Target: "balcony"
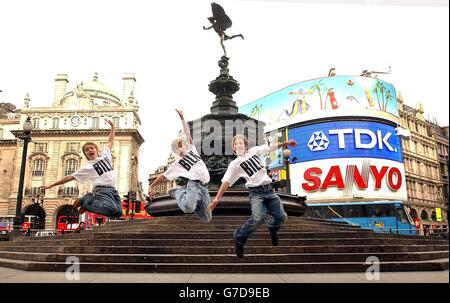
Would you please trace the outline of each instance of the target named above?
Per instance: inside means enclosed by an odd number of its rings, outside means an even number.
[[[28,188],[25,188],[24,195],[26,197],[37,196],[44,195],[45,191],[41,190],[41,188],[39,187],[32,187]]]
[[[79,193],[79,191],[78,187],[60,187],[58,190],[58,197],[78,197]]]

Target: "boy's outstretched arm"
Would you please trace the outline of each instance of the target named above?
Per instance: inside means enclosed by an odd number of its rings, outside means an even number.
[[[110,130],[108,142],[107,147],[108,145],[109,150],[112,150],[113,145],[115,137],[115,126],[113,122],[109,120],[106,120],[107,123],[111,126],[111,130]]]
[[[297,142],[294,140],[288,140],[288,141],[280,143],[275,143],[270,145],[271,152],[281,147],[285,148],[286,147],[291,146],[295,147],[297,146]]]
[[[228,189],[230,184],[227,182],[222,182],[222,183],[216,196],[211,202],[208,208],[211,211],[213,211],[220,201],[221,198],[226,191]]]
[[[69,175],[65,177],[54,183],[50,185],[44,186],[46,185],[41,186],[41,189],[49,189],[55,186],[60,185],[66,183],[75,179],[72,175]]]
[[[184,115],[182,111],[178,109],[176,109],[176,110],[180,117],[183,127],[184,134],[186,137],[186,139],[191,146],[193,143],[192,137],[191,136],[189,127],[187,123],[184,119]]]

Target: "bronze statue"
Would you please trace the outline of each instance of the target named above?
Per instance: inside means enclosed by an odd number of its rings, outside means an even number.
[[[227,55],[223,42],[225,40],[232,39],[236,37],[240,37],[244,39],[243,35],[241,34],[229,36],[225,34],[225,29],[232,27],[232,22],[230,18],[226,15],[224,10],[219,4],[215,3],[211,3],[212,10],[213,16],[208,18],[208,19],[212,25],[209,27],[202,26],[204,30],[208,30],[212,28],[218,33],[221,40],[221,45],[224,51],[224,56],[228,56]]]

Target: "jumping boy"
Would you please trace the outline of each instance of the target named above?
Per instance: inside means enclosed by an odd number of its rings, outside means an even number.
[[[122,217],[121,200],[119,194],[115,188],[115,173],[113,169],[112,156],[111,151],[115,136],[115,125],[109,120],[105,120],[111,127],[109,135],[108,143],[99,156],[97,144],[90,142],[85,143],[82,148],[83,153],[87,159],[87,163],[75,172],[48,186],[42,186],[43,189],[49,189],[55,186],[63,184],[73,180],[83,183],[87,181],[91,181],[94,187],[92,193],[88,193],[81,197],[75,200],[73,206],[79,210],[79,214],[83,214],[86,210],[91,212],[110,217]]]
[[[248,142],[246,138],[240,134],[232,138],[232,148],[237,158],[230,163],[226,172],[222,180],[222,184],[216,196],[212,201],[209,207],[211,211],[216,207],[226,190],[242,177],[247,181],[245,185],[248,188],[252,214],[245,224],[234,232],[233,236],[235,243],[235,250],[237,257],[242,258],[244,255],[244,246],[248,238],[265,220],[266,213],[268,212],[274,217],[268,222],[268,227],[273,245],[278,245],[278,231],[287,217],[280,199],[275,193],[271,186],[272,180],[268,175],[265,167],[258,157],[282,147],[293,146],[297,145],[296,141],[292,140],[286,142],[269,145],[256,146],[252,148],[248,149]]]
[[[177,158],[171,165],[165,173],[159,177],[150,185],[148,194],[151,201],[153,193],[153,189],[157,184],[169,180],[181,179],[182,186],[169,192],[172,197],[175,198],[180,209],[185,213],[195,213],[201,220],[210,221],[212,217],[211,212],[208,208],[210,201],[210,197],[207,185],[210,179],[210,175],[206,166],[195,148],[190,132],[189,127],[184,119],[183,112],[179,110],[176,110],[179,115],[183,126],[184,136],[178,137],[172,141],[171,147],[173,152]]]

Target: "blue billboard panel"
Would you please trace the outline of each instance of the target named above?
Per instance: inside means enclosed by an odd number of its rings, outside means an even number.
[[[293,139],[297,141],[298,146],[291,149],[291,163],[301,163],[309,161],[330,159],[337,158],[376,158],[403,162],[400,138],[396,135],[395,128],[392,126],[376,122],[360,121],[340,121],[334,122],[319,123],[291,129],[289,129],[289,139]]]

